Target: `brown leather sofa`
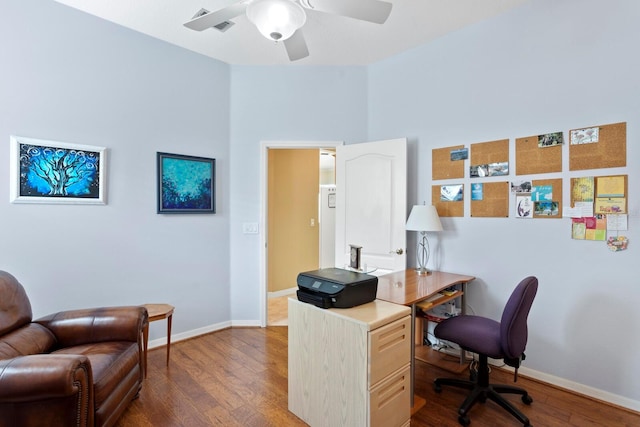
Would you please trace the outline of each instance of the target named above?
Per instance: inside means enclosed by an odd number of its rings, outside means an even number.
[[[144,307],[111,307],[66,311],[33,320],[30,302],[22,285],[9,273],[0,270],[0,427],[45,426],[110,426],[115,424],[130,402],[138,396],[143,382],[142,330],[148,323],[148,313]]]

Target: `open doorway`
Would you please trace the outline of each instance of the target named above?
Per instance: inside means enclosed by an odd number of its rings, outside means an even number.
[[[286,325],[287,314],[286,309],[288,296],[297,288],[295,279],[300,271],[305,271],[320,268],[320,216],[318,195],[320,191],[320,184],[328,182],[327,176],[331,175],[331,181],[335,183],[335,147],[344,144],[333,140],[332,142],[262,142],[261,219],[263,227],[261,250],[261,282],[260,286],[262,315],[261,320],[262,326],[273,325]],[[283,178],[285,183],[269,190],[270,183]],[[326,166],[330,161],[332,165],[330,172]]]

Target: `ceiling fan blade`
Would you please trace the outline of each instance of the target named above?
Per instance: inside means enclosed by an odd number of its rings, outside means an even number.
[[[194,18],[184,24],[187,27],[193,30],[202,31],[208,28],[213,27],[238,16],[245,12],[248,2],[244,0],[230,5],[214,12],[210,12]]]
[[[390,14],[392,8],[392,4],[384,1],[376,0],[300,0],[300,3],[306,8],[322,12],[345,16],[360,20],[381,24],[385,22]]]
[[[309,56],[309,53],[305,39],[301,29],[298,29],[292,36],[283,41],[290,61],[295,61]]]

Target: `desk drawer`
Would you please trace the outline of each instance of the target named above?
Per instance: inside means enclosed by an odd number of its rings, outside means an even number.
[[[410,363],[411,353],[411,316],[406,316],[389,324],[374,330],[370,332],[369,339],[369,387],[374,386],[378,382],[390,374],[396,371],[406,364]]]
[[[410,378],[411,372],[409,363],[406,366],[382,381],[371,389],[370,394],[370,421],[369,425],[372,427],[384,427],[403,426],[410,421],[411,414],[410,401]]]

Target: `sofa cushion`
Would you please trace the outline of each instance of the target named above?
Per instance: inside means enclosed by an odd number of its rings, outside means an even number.
[[[148,324],[148,311],[143,307],[101,307],[60,312],[32,321],[32,309],[23,287],[12,275],[0,270],[0,426],[68,425],[106,427],[114,426],[131,401],[137,396],[142,386],[142,332]]]
[[[0,305],[0,336],[27,324],[31,322],[32,318],[32,309],[28,298],[24,289],[14,276],[4,271],[0,271]]]
[[[18,329],[8,333],[0,337],[0,360],[13,358],[15,357],[36,354],[46,353],[53,347],[56,341],[54,336],[51,331],[40,325],[35,323],[31,323]]]
[[[54,352],[51,354],[78,354],[85,355],[89,359],[91,367],[94,385],[94,398],[96,411],[98,411],[105,400],[113,393],[123,380],[139,367],[138,348],[137,343],[122,341],[116,341],[114,342],[106,342],[82,345],[65,348]]]

